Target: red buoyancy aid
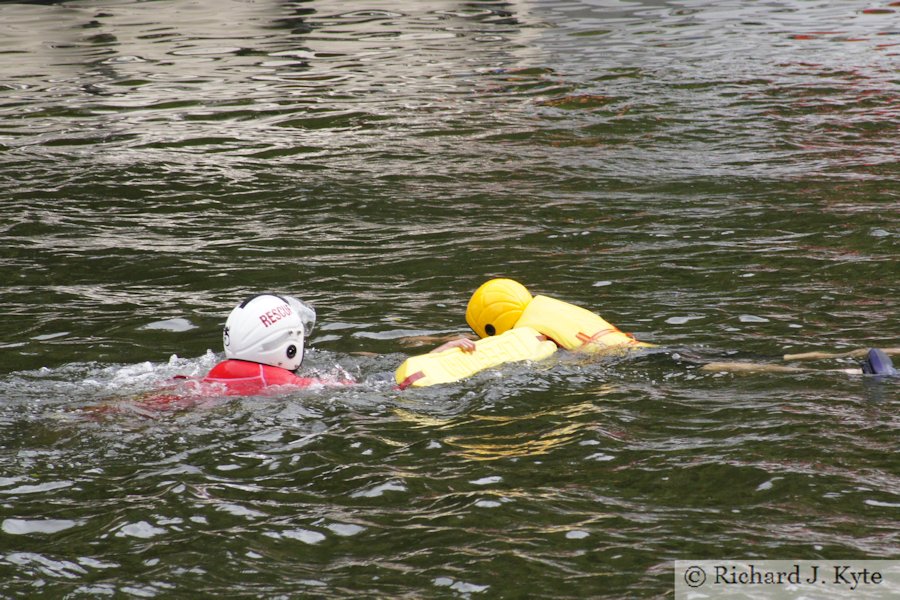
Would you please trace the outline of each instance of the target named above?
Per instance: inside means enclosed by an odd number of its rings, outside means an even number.
[[[292,372],[282,368],[258,363],[234,359],[228,359],[213,367],[202,381],[206,383],[224,384],[228,395],[257,395],[270,386],[284,386],[307,387],[324,382],[318,379],[297,376]]]

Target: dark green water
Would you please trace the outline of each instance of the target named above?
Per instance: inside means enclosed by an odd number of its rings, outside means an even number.
[[[899,345],[900,5],[880,1],[550,2],[123,1],[0,4],[0,565],[1,597],[620,598],[671,597],[673,560],[697,558],[900,558],[899,384],[826,371],[856,365],[850,358],[818,361],[812,373],[733,375],[698,371],[702,360],[776,360],[784,352]],[[401,392],[392,389],[391,373],[407,355],[427,350],[410,339],[464,333],[464,305],[474,288],[493,275],[515,277],[533,290],[583,305],[663,350],[629,359],[599,360],[570,355],[482,374],[459,384]],[[305,372],[351,373],[361,385],[341,390],[309,390],[277,398],[219,399],[193,409],[146,415],[132,399],[166,386],[174,375],[201,375],[221,357],[220,328],[233,305],[252,291],[279,290],[314,302],[320,317]],[[84,408],[109,402],[121,411],[96,420]]]

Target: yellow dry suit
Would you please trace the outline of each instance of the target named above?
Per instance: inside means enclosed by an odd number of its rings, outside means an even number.
[[[489,368],[509,362],[528,360],[536,361],[551,356],[557,347],[594,353],[626,351],[631,348],[650,347],[654,345],[639,341],[620,330],[595,313],[567,302],[540,295],[532,297],[525,287],[512,279],[492,279],[479,287],[470,299],[466,313],[466,321],[482,339],[476,342],[476,351],[464,352],[459,348],[412,357],[403,363],[396,371],[395,378],[400,387],[432,385],[457,381]],[[542,341],[541,335],[549,339]]]

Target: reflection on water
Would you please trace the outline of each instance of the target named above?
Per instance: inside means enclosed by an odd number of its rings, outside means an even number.
[[[535,457],[550,453],[555,449],[578,440],[583,428],[591,428],[595,422],[601,420],[599,416],[600,410],[592,402],[562,406],[531,413],[510,415],[486,414],[468,414],[463,417],[440,418],[416,413],[399,408],[394,411],[397,417],[418,427],[438,430],[444,432],[444,441],[452,452],[467,460],[490,460]]]
[[[822,358],[806,373],[721,374],[698,369],[707,360],[779,362],[784,353],[897,345],[898,6],[893,2],[486,1],[482,2],[186,1],[79,0],[70,2],[0,2],[0,357],[0,571],[9,597],[234,595],[261,597],[658,597],[671,591],[671,560],[728,556],[896,557],[897,381],[826,372],[856,367],[854,358]],[[467,295],[490,276],[518,278],[532,290],[588,307],[661,350],[603,361],[568,355],[485,373],[456,385],[397,392],[391,374],[404,358],[463,332]],[[361,385],[339,390],[309,390],[272,398],[220,398],[195,409],[145,410],[140,400],[172,385],[174,376],[201,377],[221,356],[221,327],[233,303],[260,289],[282,291],[315,303],[319,321],[304,368],[311,373],[349,372]]]

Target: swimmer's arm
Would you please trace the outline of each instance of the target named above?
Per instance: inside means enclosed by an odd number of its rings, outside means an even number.
[[[434,353],[439,352],[453,348],[458,347],[464,352],[468,353],[475,352],[477,348],[474,341],[469,338],[459,338],[454,340],[453,340],[439,346],[430,351],[430,353]],[[538,335],[537,337],[541,342],[550,339],[543,335]]]
[[[476,346],[473,340],[466,338],[459,338],[445,343],[431,350],[430,353],[434,353],[439,352],[453,348],[460,348],[463,352],[470,353],[476,351]]]
[[[426,346],[430,346],[433,344],[443,344],[452,338],[467,337],[470,339],[478,339],[466,334],[456,334],[452,335],[417,335],[405,337],[399,339],[399,344],[406,347],[415,348]]]

